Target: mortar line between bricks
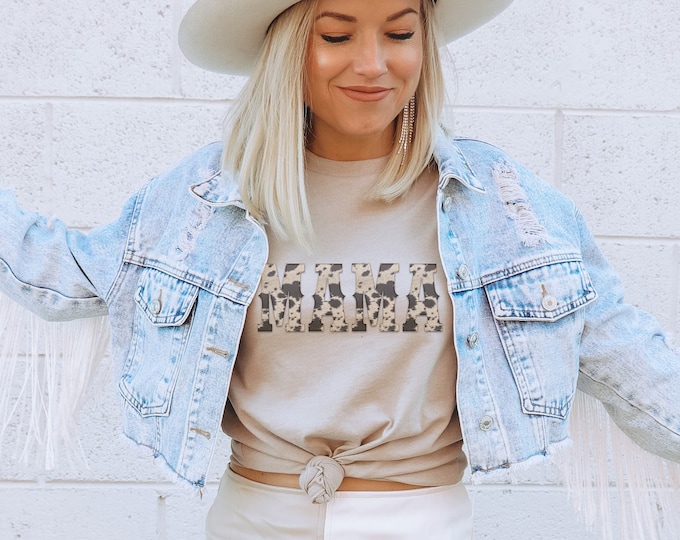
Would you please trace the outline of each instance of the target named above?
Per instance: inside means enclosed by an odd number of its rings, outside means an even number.
[[[561,109],[557,108],[554,113],[554,145],[553,154],[554,164],[554,179],[556,188],[562,190],[563,182],[563,168],[564,146],[564,115]]]
[[[157,491],[184,496],[188,498],[199,497],[190,490],[180,485],[158,482],[136,482],[132,481],[124,482],[90,480],[86,481],[62,480],[49,480],[39,481],[32,479],[18,479],[14,480],[8,479],[2,479],[0,482],[0,490],[26,489],[37,490],[52,490],[56,491],[64,489],[82,489],[89,490],[94,489],[99,490],[103,488],[108,489],[142,489],[150,491]],[[207,488],[213,488],[217,489],[220,481],[207,482]]]
[[[567,494],[567,487],[561,484],[530,484],[509,483],[505,484],[465,484],[467,488],[470,492],[483,493],[504,492],[508,491],[514,494],[522,492],[539,492],[543,491],[562,492]],[[612,494],[618,494],[620,488],[613,484],[609,484],[608,489]],[[663,487],[660,491],[672,491],[674,487]],[[594,492],[600,488],[593,487],[590,489]],[[650,488],[651,492],[655,489]]]
[[[54,213],[53,207],[55,198],[54,195],[55,190],[54,179],[54,122],[53,107],[51,102],[47,102],[44,107],[45,121],[45,143],[44,166],[44,186],[48,194],[50,218]]]
[[[505,484],[465,484],[468,490],[480,493],[483,492],[487,493],[501,491],[526,492],[549,491],[562,492],[566,493],[567,487],[561,484],[516,484],[509,483]]]
[[[672,309],[671,320],[678,321],[680,305],[680,287],[678,283],[678,272],[680,268],[680,245],[675,245],[673,251],[673,263],[674,273],[673,278],[671,281],[671,297],[674,301],[672,304]],[[680,335],[680,328],[676,328],[676,335]]]
[[[214,105],[217,104],[224,105],[228,105],[232,103],[235,98],[197,98],[167,97],[136,97],[114,96],[110,97],[94,96],[56,96],[46,95],[44,96],[0,96],[0,105],[5,104],[25,104],[47,102],[55,104],[69,103],[84,104],[162,104]]]
[[[41,95],[39,96],[0,96],[0,104],[21,103],[37,103],[49,101],[53,103],[82,103],[109,104],[113,103],[130,104],[169,104],[208,105],[221,104],[228,105],[234,101],[235,97],[211,98],[156,97],[96,96],[63,96]],[[597,109],[558,107],[565,116],[603,116],[668,117],[680,118],[680,109],[671,110],[627,109],[623,108],[609,109]],[[556,105],[531,107],[459,105],[446,105],[451,111],[460,112],[497,113],[554,115]]]
[[[637,109],[615,108],[609,109],[595,108],[591,109],[585,108],[571,108],[557,105],[529,107],[495,106],[457,105],[447,105],[455,112],[467,112],[496,113],[501,112],[513,114],[533,114],[554,115],[556,108],[565,116],[600,116],[604,117],[617,116],[654,117],[675,117],[680,118],[680,109],[667,110]]]
[[[510,491],[514,494],[524,492],[541,492],[546,491],[567,493],[567,488],[562,484],[520,484],[508,483],[506,484],[466,484],[467,489],[471,492],[482,493],[489,493]],[[619,488],[614,485],[608,485],[609,492],[617,493]],[[592,488],[594,491],[599,488]]]
[[[172,40],[172,78],[173,92],[175,96],[181,96],[183,84],[182,71],[182,54],[179,48],[178,40]],[[180,25],[182,17],[182,0],[174,0],[171,6],[173,33],[174,35],[178,35]]]
[[[632,246],[637,245],[670,246],[680,246],[680,238],[676,237],[644,236],[635,236],[631,235],[625,236],[600,234],[596,234],[595,237],[597,241],[610,242],[616,242],[625,245]]]

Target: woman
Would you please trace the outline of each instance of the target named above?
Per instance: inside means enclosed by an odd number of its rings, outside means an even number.
[[[207,147],[135,194],[116,223],[83,237],[19,212],[6,195],[1,201],[13,232],[0,249],[8,268],[1,286],[11,296],[50,317],[110,314],[128,437],[149,447],[182,479],[202,487],[219,423],[234,440],[232,461],[208,520],[209,537],[347,538],[396,537],[470,538],[470,508],[459,480],[468,461],[474,476],[515,467],[563,445],[576,384],[605,403],[612,417],[640,444],[670,459],[680,460],[676,428],[678,361],[650,321],[619,302],[620,287],[572,205],[496,149],[474,141],[453,141],[438,131],[442,86],[433,22],[435,17],[450,40],[496,14],[505,4],[462,5],[449,2],[333,0],[226,4],[198,1],[183,23],[180,41],[189,58],[208,68],[239,74],[254,67],[249,84],[232,112],[225,148]],[[49,252],[49,269],[35,254]]]

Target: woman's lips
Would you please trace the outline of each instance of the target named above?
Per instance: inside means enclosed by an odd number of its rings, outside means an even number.
[[[340,87],[340,90],[351,99],[362,102],[375,102],[380,101],[386,97],[391,92],[391,88],[376,87],[350,86],[348,87]]]

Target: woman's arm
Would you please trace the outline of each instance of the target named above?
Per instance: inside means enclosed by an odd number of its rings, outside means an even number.
[[[0,192],[0,213],[3,217],[2,230],[0,237],[0,290],[14,300],[44,318],[50,320],[68,320],[76,318],[107,314],[106,304],[121,267],[136,198],[129,199],[116,223],[94,229],[88,234],[69,229],[59,220],[49,220],[34,212],[27,212],[19,207],[12,192],[4,190]]]
[[[680,462],[680,356],[670,346],[659,325],[654,318],[622,301],[623,287],[616,274],[608,264],[597,246],[582,217],[577,210],[577,219],[580,224],[584,262],[599,295],[598,299],[588,307],[581,345],[579,388],[602,402],[614,422],[637,444],[649,451],[671,460]]]

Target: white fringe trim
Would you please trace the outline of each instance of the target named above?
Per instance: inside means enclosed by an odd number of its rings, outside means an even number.
[[[74,458],[86,464],[85,457],[79,442],[76,428],[77,416],[101,359],[105,355],[109,340],[108,317],[101,317],[57,323],[42,320],[0,293],[0,459],[9,442],[13,442],[12,458],[28,464],[33,458],[46,469],[53,469],[63,453],[71,465]]]
[[[511,464],[506,468],[471,473],[467,480],[471,484],[502,483],[517,484],[521,472],[548,460],[557,466],[575,510],[590,531],[597,533],[602,540],[678,540],[680,536],[680,465],[651,454],[633,443],[610,419],[601,403],[579,390],[572,407],[570,429],[572,438],[551,445],[546,455],[540,454],[522,462]]]
[[[677,540],[680,536],[680,465],[650,454],[633,443],[609,418],[603,406],[595,399],[581,392],[577,392],[571,419],[571,429],[575,452],[560,453],[556,457],[555,462],[563,474],[569,495],[578,513],[582,515],[587,527],[597,532],[603,540]]]

